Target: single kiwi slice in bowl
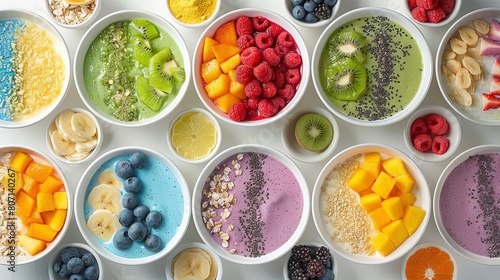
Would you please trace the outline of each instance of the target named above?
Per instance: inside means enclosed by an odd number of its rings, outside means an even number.
[[[135,88],[137,92],[139,100],[145,105],[149,108],[155,112],[157,112],[161,109],[168,98],[168,94],[165,92],[150,85],[148,79],[141,75],[136,78]]]
[[[333,137],[333,127],[329,120],[325,117],[319,114],[313,113],[306,113],[300,117],[297,121],[295,125],[295,136],[296,140],[300,146],[309,151],[316,152],[320,152],[324,150],[331,144]]]
[[[137,61],[144,65],[148,66],[150,61],[150,60],[154,54],[150,42],[147,40],[143,38],[145,37],[138,35],[137,35],[133,37],[134,43],[133,51],[134,57]]]
[[[332,39],[327,43],[331,45],[329,55],[332,62],[345,58],[349,58],[358,63],[362,63],[365,58],[365,48],[368,44],[365,38],[359,33],[355,31],[341,31],[337,35],[332,37]]]
[[[327,68],[326,73],[327,78],[325,91],[329,95],[338,100],[347,101],[355,101],[365,91],[367,83],[367,75],[366,70],[363,66],[348,58],[347,58],[339,62],[331,65]]]
[[[132,21],[133,25],[142,35],[145,39],[150,40],[154,39],[160,36],[159,32],[156,28],[152,23],[145,19],[136,19]]]
[[[174,82],[179,84],[183,82],[185,78],[184,68],[178,66],[174,59],[170,48],[166,47],[154,54],[151,58],[149,62],[149,84],[154,87],[158,89],[167,93],[171,93],[174,86]]]

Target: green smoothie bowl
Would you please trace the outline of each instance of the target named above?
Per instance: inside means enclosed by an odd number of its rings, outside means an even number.
[[[161,119],[174,110],[181,101],[187,90],[191,74],[188,50],[183,39],[177,30],[169,23],[162,18],[150,12],[125,10],[110,14],[97,22],[85,33],[76,51],[74,71],[75,83],[81,98],[89,109],[103,120],[113,125],[128,127],[135,127],[150,124]]]
[[[340,118],[352,124],[363,126],[386,126],[397,122],[405,118],[417,108],[426,96],[432,77],[432,56],[426,40],[416,26],[407,18],[399,13],[382,8],[371,7],[357,9],[343,15],[330,24],[324,31],[315,46],[312,58],[312,74],[314,86],[320,98],[327,108]]]

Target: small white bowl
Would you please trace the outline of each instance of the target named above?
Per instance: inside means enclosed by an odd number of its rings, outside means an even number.
[[[221,260],[219,256],[211,249],[207,245],[203,243],[197,242],[190,242],[177,246],[167,257],[165,271],[167,280],[174,280],[173,266],[173,262],[174,258],[178,256],[182,252],[187,249],[194,248],[200,249],[204,251],[209,254],[212,258],[212,260],[215,260],[217,264],[217,274],[215,280],[221,280],[223,275],[223,265]]]
[[[184,27],[191,28],[205,28],[217,18],[220,12],[222,4],[222,0],[213,0],[216,2],[214,11],[213,12],[209,17],[202,21],[197,23],[188,23],[184,21],[181,20],[174,15],[170,7],[170,1],[167,0],[167,13],[168,17],[174,21],[176,23]],[[193,7],[196,8],[198,7]]]
[[[286,254],[300,238],[307,226],[310,210],[309,191],[305,180],[300,170],[291,159],[284,154],[272,148],[261,145],[248,144],[235,146],[220,153],[208,163],[199,176],[193,191],[192,204],[192,213],[195,226],[204,243],[220,256],[228,261],[240,264],[251,265],[268,263]],[[224,206],[217,209],[222,213],[222,208],[228,209],[230,215],[222,221],[220,232],[229,233],[228,246],[224,247],[217,231],[212,235],[205,222],[202,213],[210,210],[211,206],[202,207],[202,198],[206,197],[205,185],[210,183],[209,178],[214,182],[213,176],[227,171],[228,180],[234,184],[234,191],[230,187],[226,193],[232,203],[223,201]],[[265,202],[261,208],[254,210],[263,219],[256,219],[250,222],[258,226],[257,230],[262,234],[262,241],[248,237],[243,237],[245,229],[240,226],[239,219],[252,219],[241,214],[239,210],[251,208],[244,202],[250,200],[244,195],[252,186],[254,190],[261,189],[258,193]],[[258,247],[251,253],[244,253],[249,250],[245,245],[246,241],[255,242]],[[273,238],[280,238],[279,242],[275,241],[270,245],[264,241]],[[218,213],[213,219],[214,223],[221,219]],[[259,186],[259,178],[265,181],[264,186]],[[285,175],[275,175],[287,168]],[[253,167],[261,171],[250,172]],[[271,193],[272,190],[278,190],[279,194]],[[273,161],[265,165],[265,159]],[[242,171],[241,175],[238,175],[237,169]],[[258,154],[251,157],[249,153]],[[226,167],[221,165],[227,161]],[[256,165],[251,168],[247,165]],[[238,160],[240,154],[244,155]],[[222,180],[228,181],[222,176]],[[295,217],[292,222],[291,216]]]
[[[434,218],[439,232],[448,245],[456,252],[462,256],[474,262],[486,265],[500,265],[500,257],[488,257],[488,244],[483,241],[488,235],[484,227],[487,219],[492,217],[483,213],[491,207],[482,204],[477,200],[490,198],[497,205],[495,198],[499,191],[500,187],[498,183],[498,154],[500,154],[500,145],[483,145],[471,148],[456,156],[445,168],[438,179],[433,199]],[[479,185],[479,177],[488,176],[487,186]],[[489,162],[488,154],[495,154],[497,158],[495,162]],[[455,178],[449,176],[457,176],[457,178],[447,186],[447,180]],[[468,238],[465,242],[468,248],[465,247],[463,238]],[[479,158],[484,158],[481,162],[477,162]],[[460,231],[454,232],[458,226]],[[443,212],[448,213],[443,217]],[[441,201],[446,199],[451,201]],[[498,248],[493,251],[498,252]],[[494,206],[496,210],[498,206]]]
[[[222,133],[220,126],[216,118],[210,113],[203,109],[198,108],[194,107],[196,108],[187,109],[180,112],[175,117],[171,119],[169,127],[167,133],[167,142],[170,149],[173,154],[179,159],[187,163],[193,163],[191,164],[201,163],[205,162],[212,158],[218,151],[221,145]],[[206,157],[195,160],[191,160],[184,157],[179,154],[176,149],[173,145],[172,140],[172,130],[174,125],[180,117],[188,113],[200,113],[208,117],[213,124],[214,124],[217,131],[217,141],[215,146],[213,149]]]
[[[55,122],[62,112],[57,115],[51,122],[47,130],[47,134],[46,141],[48,149],[55,158],[64,163],[69,164],[75,164],[87,162],[96,155],[99,151],[102,145],[104,136],[102,128],[99,122],[95,117],[95,116],[86,110],[79,108],[71,108],[66,111],[71,111],[77,113],[83,113],[89,116],[92,120],[96,126],[97,132],[96,131],[97,139],[97,144],[88,155],[81,159],[73,160],[64,156],[57,154],[54,149],[51,139],[51,132],[55,129],[57,130]]]
[[[290,249],[290,251],[286,255],[283,267],[283,275],[285,280],[291,280],[291,275],[289,275],[289,271],[288,266],[289,260],[292,254]],[[330,260],[332,263],[331,271],[332,270],[336,280],[337,278],[338,280],[338,268],[337,261],[332,251],[329,248],[330,254]],[[312,247],[318,248],[325,245],[319,243],[311,242],[307,242],[305,243],[301,243],[296,245],[306,245]]]
[[[455,152],[460,144],[461,136],[461,129],[460,122],[452,112],[443,107],[435,105],[429,105],[419,109],[413,114],[409,118],[403,132],[404,141],[408,150],[419,159],[430,162],[437,162],[445,160],[451,157]],[[447,120],[449,127],[449,132],[445,136],[449,141],[449,149],[442,155],[435,154],[431,151],[425,152],[421,152],[416,149],[413,144],[411,134],[410,132],[412,123],[417,119],[434,113],[436,113],[442,116]]]
[[[190,83],[191,69],[190,58],[187,47],[180,33],[167,21],[161,17],[151,12],[136,10],[122,10],[108,15],[102,18],[90,27],[84,35],[79,43],[75,54],[74,63],[74,78],[77,90],[82,100],[92,113],[107,123],[114,125],[125,127],[138,127],[154,123],[162,119],[168,115],[179,105],[186,93]],[[178,90],[174,97],[169,98],[161,110],[151,117],[128,122],[119,120],[101,110],[91,98],[86,87],[84,72],[84,63],[87,52],[94,39],[107,27],[113,23],[126,20],[132,20],[139,18],[146,19],[169,34],[172,39],[177,45],[179,54],[176,58],[177,62],[181,61],[185,71],[185,80]],[[177,51],[173,50],[174,54]]]
[[[425,38],[420,31],[408,18],[394,11],[388,9],[376,7],[365,7],[356,9],[348,12],[337,18],[329,25],[325,29],[316,43],[312,57],[312,78],[315,89],[325,106],[337,116],[350,124],[369,127],[376,127],[385,126],[396,123],[408,116],[419,106],[424,99],[430,86],[432,78],[432,55]],[[327,94],[323,88],[320,73],[320,67],[322,64],[322,54],[329,41],[331,35],[339,28],[349,22],[366,17],[378,17],[380,16],[385,17],[403,27],[414,39],[420,51],[422,59],[422,65],[421,80],[414,96],[404,108],[387,117],[375,120],[369,120],[364,117],[351,116],[340,108],[348,102],[336,101],[340,104],[334,104],[334,99]],[[398,98],[394,92],[389,98]],[[404,94],[410,94],[406,90]],[[349,101],[352,102],[360,102],[358,101]],[[365,92],[362,96],[366,96]],[[370,102],[369,100],[364,102]]]
[[[104,268],[101,260],[99,255],[96,251],[86,244],[82,243],[70,243],[59,247],[55,250],[50,259],[48,266],[48,272],[50,280],[64,280],[53,270],[54,264],[56,261],[62,262],[60,253],[66,248],[73,247],[79,248],[80,254],[82,254],[86,252],[90,252],[94,257],[97,263],[97,267],[99,271],[99,276],[98,280],[104,280]]]
[[[385,145],[368,143],[354,146],[346,149],[334,156],[324,167],[318,177],[314,186],[312,198],[312,211],[314,223],[319,234],[323,240],[334,252],[351,261],[362,264],[382,264],[391,262],[398,259],[408,252],[420,239],[424,233],[431,215],[431,194],[425,177],[417,165],[406,155],[402,152],[392,147]],[[333,188],[342,181],[347,180],[344,178],[337,179],[329,174],[341,164],[355,156],[378,151],[381,156],[381,160],[396,157],[402,159],[409,173],[415,181],[415,185],[413,186],[412,193],[416,198],[414,205],[424,209],[426,212],[424,219],[417,230],[401,245],[394,251],[385,257],[377,253],[373,255],[363,254],[354,254],[349,250],[348,245],[335,242],[332,237],[331,233],[335,229],[325,220],[324,213],[324,202],[322,198],[322,188],[326,181]],[[334,175],[339,172],[338,169]]]
[[[312,28],[323,27],[331,23],[335,18],[340,8],[341,0],[338,0],[336,4],[332,8],[332,14],[329,19],[324,20],[320,20],[314,23],[309,23],[302,20],[299,20],[294,17],[293,17],[292,13],[293,5],[291,1],[292,0],[282,0],[285,8],[286,9],[289,20],[298,25],[304,27],[308,28]]]
[[[287,152],[297,159],[304,162],[316,162],[324,160],[332,154],[338,143],[340,135],[339,127],[337,122],[330,112],[320,107],[315,106],[298,110],[293,114],[291,116],[287,117],[281,134],[283,146],[284,146]],[[307,150],[299,145],[295,137],[295,124],[300,117],[307,113],[313,113],[321,115],[327,118],[330,122],[333,128],[333,139],[329,146],[324,150],[320,152],[312,152]]]
[[[436,243],[420,243],[415,246],[411,251],[407,253],[403,261],[402,266],[401,274],[402,280],[407,280],[406,273],[406,264],[411,256],[417,251],[424,248],[431,247],[435,247],[441,250],[447,254],[450,258],[454,266],[453,278],[449,280],[456,280],[457,278],[457,264],[454,257],[448,249],[441,245]],[[426,261],[431,261],[428,259],[426,259]]]
[[[441,27],[450,23],[455,20],[455,19],[458,15],[461,9],[462,5],[462,0],[455,0],[455,5],[453,11],[438,23],[425,22],[421,22],[415,19],[414,18],[410,9],[409,5],[408,0],[403,1],[404,5],[404,9],[407,14],[408,18],[414,23],[425,27]]]
[[[85,21],[79,23],[63,22],[56,18],[49,2],[53,3],[57,2],[64,3],[64,1],[48,0],[44,0],[44,7],[50,19],[58,26],[70,29],[86,28],[95,21],[98,17],[103,4],[103,0],[93,0],[95,1],[84,6],[88,9],[91,4],[93,7],[92,13],[89,15]],[[66,11],[68,13],[73,12],[77,16],[79,14],[75,13],[75,9],[81,9],[75,5],[69,5],[69,8],[64,8],[63,13],[63,16]]]

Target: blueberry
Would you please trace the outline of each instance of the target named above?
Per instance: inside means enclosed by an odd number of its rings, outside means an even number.
[[[304,4],[303,6],[306,12],[314,12],[315,7],[316,9],[317,4],[318,3],[316,3],[312,0],[307,0]]]
[[[92,265],[96,265],[97,263],[97,262],[94,255],[93,254],[89,252],[86,252],[82,254],[81,258],[84,263],[84,266],[87,267]]]
[[[150,211],[148,207],[144,205],[138,205],[138,206],[134,208],[133,213],[136,218],[140,221],[144,221],[145,220],[147,215],[148,215]]]
[[[98,266],[90,266],[86,268],[83,274],[84,278],[87,280],[97,280],[99,277],[99,271],[97,267]]]
[[[320,20],[319,19],[314,13],[315,12],[308,12],[305,17],[304,20],[305,22],[310,23],[314,23]]]
[[[142,188],[142,184],[141,180],[137,177],[133,176],[125,180],[123,187],[126,192],[138,193],[141,189]]]
[[[299,20],[303,18],[304,18],[305,14],[305,10],[303,6],[299,5],[297,6],[296,6],[292,9],[292,13],[293,17]]]
[[[147,226],[144,223],[140,222],[135,222],[130,226],[128,231],[128,235],[130,238],[132,240],[136,242],[140,242],[144,240],[147,235],[149,234]]]
[[[125,227],[129,227],[135,220],[134,214],[133,210],[132,210],[125,208],[119,212],[118,217],[120,224]]]
[[[145,220],[145,224],[150,228],[156,229],[157,228],[161,225],[163,218],[162,214],[160,212],[153,210],[147,215]]]
[[[335,278],[335,276],[332,270],[330,269],[325,269],[325,270],[321,277],[318,278],[318,280],[334,280]]]
[[[133,166],[140,169],[146,167],[146,166],[148,162],[147,156],[142,152],[136,152],[131,156],[130,160]]]
[[[331,7],[335,6],[336,5],[338,0],[324,0],[324,3]]]
[[[58,273],[59,276],[64,279],[69,279],[70,275],[71,277],[71,273],[68,269],[66,264],[64,264],[66,263],[62,264],[59,272]]]
[[[133,243],[132,239],[128,236],[128,232],[127,228],[121,228],[114,234],[113,238],[113,242],[114,246],[118,249],[123,250],[127,249],[131,247]],[[88,266],[91,267],[93,266]]]
[[[84,276],[81,274],[72,274],[69,279],[72,280],[85,280]]]
[[[121,160],[117,162],[115,166],[115,174],[121,178],[126,179],[133,176],[134,174],[134,168],[129,160]]]
[[[161,245],[161,240],[158,236],[154,234],[151,234],[146,237],[145,242],[144,244],[146,249],[150,251],[154,251],[158,250]]]
[[[60,271],[61,267],[61,262],[57,261],[55,263],[54,261],[53,270],[56,274],[57,273]]]
[[[291,0],[291,2],[293,6],[301,5],[306,1],[304,0]]]
[[[73,258],[69,260],[67,264],[67,267],[70,272],[74,274],[80,273],[84,268],[84,262],[80,259],[82,258]]]
[[[70,259],[75,258],[80,258],[80,252],[78,248],[74,247],[66,247],[68,248],[64,248],[61,252],[61,261],[62,259],[63,263],[67,263]]]
[[[316,3],[319,4],[325,1],[321,0],[312,0]]]
[[[122,200],[121,200],[123,207],[132,210],[139,204],[139,197],[134,193],[130,193],[126,192],[122,197]]]

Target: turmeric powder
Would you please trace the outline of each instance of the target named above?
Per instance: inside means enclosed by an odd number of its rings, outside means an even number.
[[[170,9],[173,15],[179,20],[185,23],[191,24],[195,24],[200,23],[206,20],[214,13],[218,0],[167,0]]]

